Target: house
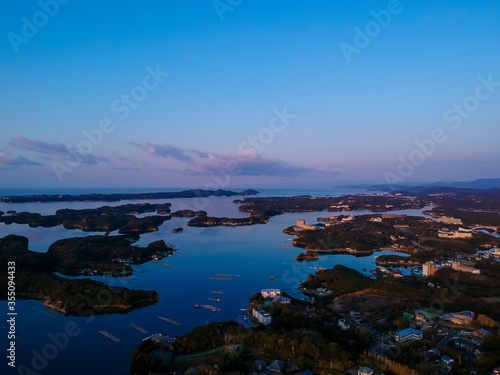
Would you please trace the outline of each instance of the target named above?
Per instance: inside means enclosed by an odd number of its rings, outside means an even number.
[[[492,333],[482,328],[472,332],[473,336],[477,337],[483,340],[488,336]]]
[[[439,317],[439,315],[429,312],[425,310],[415,310],[415,314],[420,314],[424,316],[426,320],[431,320]]]
[[[255,319],[259,322],[264,325],[268,325],[271,323],[272,319],[270,314],[262,310],[258,310],[252,309],[252,314]]]
[[[444,368],[445,367],[447,370],[451,370],[452,367],[454,363],[454,361],[453,359],[446,355],[445,355],[441,358],[441,362]]]
[[[266,372],[277,373],[285,373],[286,365],[286,364],[284,361],[274,360],[270,365],[266,367]]]
[[[273,302],[277,303],[286,304],[290,304],[292,299],[284,297],[280,296],[275,296],[273,300]]]
[[[427,320],[423,314],[419,313],[417,313],[415,317],[415,320],[418,322],[423,323],[427,322]]]
[[[280,289],[262,289],[261,292],[262,296],[264,299],[273,298],[280,294],[281,293]]]
[[[461,349],[471,352],[474,352],[477,348],[479,346],[467,340],[461,338],[456,340],[455,341],[455,347]]]
[[[437,328],[438,324],[438,322],[434,321],[430,321],[426,323],[428,327],[433,328]]]
[[[373,375],[374,371],[374,370],[370,368],[365,366],[366,367],[359,368],[358,371],[358,375]]]
[[[356,323],[360,323],[362,320],[360,313],[358,310],[352,310],[350,313],[350,314],[352,318]]]
[[[395,338],[396,342],[403,342],[411,340],[422,340],[423,336],[423,332],[419,330],[417,330],[413,328],[408,328],[401,331],[395,333]]]
[[[259,360],[255,360],[252,365],[253,369],[257,371],[261,371],[267,366],[267,362],[265,361]]]
[[[462,325],[471,325],[473,324],[475,315],[474,312],[468,311],[462,311],[464,312],[452,313],[442,315],[442,319],[446,321],[449,321],[455,324]]]
[[[347,319],[339,319],[338,324],[339,327],[343,330],[349,330],[350,328],[350,324],[345,320]]]
[[[482,349],[476,349],[474,352],[474,356],[476,357],[481,356],[483,356],[487,353]]]
[[[439,349],[435,348],[428,350],[422,354],[427,360],[432,360],[440,356],[441,355],[441,351]]]

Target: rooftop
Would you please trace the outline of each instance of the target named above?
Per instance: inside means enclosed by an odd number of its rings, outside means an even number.
[[[398,332],[396,332],[396,335],[402,336],[406,336],[412,334],[422,334],[422,331],[418,330],[415,329],[410,327],[411,328],[407,328]]]

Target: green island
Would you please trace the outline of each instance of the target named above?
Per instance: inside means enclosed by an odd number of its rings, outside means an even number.
[[[264,216],[252,216],[245,218],[239,218],[217,217],[201,216],[197,216],[189,221],[187,224],[189,226],[201,227],[220,226],[218,225],[227,226],[240,226],[244,225],[265,224],[268,222],[268,217]]]
[[[22,212],[13,212],[9,215],[0,214],[0,222],[7,224],[24,224],[34,227],[51,227],[63,225],[65,229],[78,229],[84,231],[111,232],[117,230],[121,233],[134,233],[138,234],[157,231],[159,226],[166,220],[170,220],[170,216],[163,215],[159,216],[153,215],[139,218],[134,215],[155,212],[165,214],[170,212],[170,203],[154,204],[144,203],[142,204],[130,204],[113,207],[105,206],[93,209],[63,209],[59,210],[53,215],[42,215],[38,213]]]
[[[370,255],[377,251],[386,250],[410,253],[410,258],[396,255],[384,255],[377,258],[380,264],[397,261],[405,262],[409,265],[415,265],[435,258],[452,257],[459,255],[472,255],[479,249],[488,249],[500,245],[500,239],[484,232],[480,231],[477,222],[468,225],[464,224],[450,224],[446,221],[439,221],[424,217],[393,214],[369,215],[348,215],[333,216],[317,219],[327,223],[312,225],[300,222],[287,228],[282,231],[298,237],[292,241],[294,245],[307,251],[298,255],[297,260],[316,260],[320,254],[349,253],[358,256]]]
[[[114,286],[90,279],[73,279],[62,276],[93,275],[126,276],[132,274],[131,264],[140,264],[149,261],[154,257],[158,258],[171,255],[175,249],[166,245],[163,240],[151,243],[146,247],[133,246],[130,238],[122,236],[95,236],[79,237],[60,240],[51,245],[46,253],[40,253],[28,250],[29,243],[26,237],[10,235],[0,239],[0,252],[1,264],[6,265],[1,272],[2,299],[7,299],[7,262],[15,262],[18,272],[16,276],[16,291],[18,298],[41,300],[47,306],[68,315],[80,316],[98,314],[123,313],[156,303],[159,297],[155,291],[136,290],[120,286]]]

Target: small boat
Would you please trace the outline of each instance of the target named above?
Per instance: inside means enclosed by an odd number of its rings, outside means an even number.
[[[196,303],[198,304],[195,304],[195,307],[198,308],[200,307],[200,304]]]
[[[276,278],[273,276],[271,276],[270,279],[273,280]]]

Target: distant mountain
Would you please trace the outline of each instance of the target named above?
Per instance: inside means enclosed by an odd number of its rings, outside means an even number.
[[[397,185],[382,184],[372,185],[365,188],[369,191],[399,191],[413,189],[419,189],[435,187],[448,188],[473,189],[500,189],[500,178],[494,178],[490,179],[479,179],[471,181],[440,182],[431,183],[416,185],[403,184]],[[355,185],[345,186],[345,188],[362,188],[367,185],[359,184],[361,185]]]
[[[449,183],[441,182],[437,182],[433,184],[434,186],[449,187],[473,189],[491,189],[500,188],[500,178],[495,178],[491,179],[477,179],[477,180],[462,182],[464,181],[457,181]]]
[[[259,194],[259,192],[253,189],[249,189],[245,190],[239,193],[241,195],[255,195]]]

